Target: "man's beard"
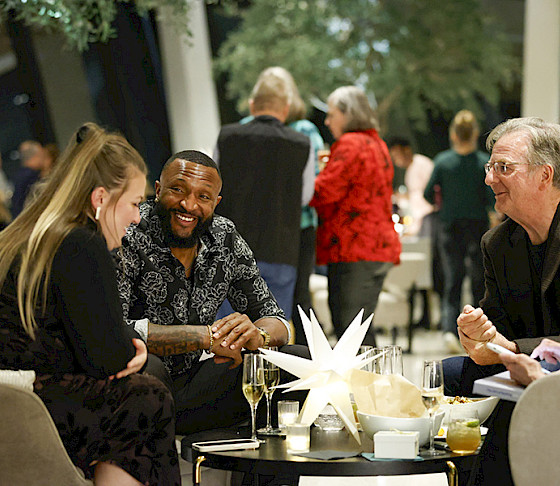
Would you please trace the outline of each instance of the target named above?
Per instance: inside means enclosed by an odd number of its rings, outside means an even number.
[[[192,248],[197,244],[200,238],[208,229],[211,226],[213,218],[213,214],[206,219],[205,220],[199,219],[190,236],[185,237],[181,237],[174,234],[171,225],[171,213],[175,210],[171,210],[164,207],[160,201],[155,204],[155,213],[160,219],[162,227],[164,242],[171,248]]]

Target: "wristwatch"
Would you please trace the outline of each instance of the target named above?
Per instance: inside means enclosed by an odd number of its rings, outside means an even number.
[[[264,348],[268,348],[271,338],[271,336],[265,329],[257,327],[257,329],[260,334],[263,338],[264,342],[262,347]]]

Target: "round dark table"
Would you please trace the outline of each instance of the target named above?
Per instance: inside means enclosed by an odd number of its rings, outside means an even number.
[[[360,455],[350,458],[331,460],[312,459],[288,453],[284,437],[267,437],[258,449],[248,450],[209,452],[200,452],[191,448],[192,443],[202,441],[246,437],[250,435],[244,430],[238,431],[226,429],[217,429],[187,436],[182,440],[181,457],[193,463],[193,484],[198,485],[200,480],[200,466],[223,470],[238,471],[254,475],[253,484],[259,485],[259,476],[282,477],[282,484],[298,484],[299,476],[385,476],[447,472],[450,478],[450,485],[459,485],[459,477],[466,480],[478,453],[470,455],[459,455],[446,451],[443,455],[426,458],[422,461],[393,460],[389,461],[370,461]],[[361,445],[356,442],[353,437],[344,430],[337,432],[326,432],[312,426],[310,451],[331,450],[361,452],[373,452],[373,442],[364,433],[360,432]]]

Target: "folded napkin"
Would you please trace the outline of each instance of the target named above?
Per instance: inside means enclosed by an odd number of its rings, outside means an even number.
[[[350,378],[355,402],[359,411],[368,414],[389,417],[421,417],[426,415],[426,409],[423,403],[420,389],[401,375],[381,375],[360,370],[353,370]]]
[[[296,455],[316,459],[327,460],[342,459],[346,458],[359,456],[360,452],[341,451],[333,450],[323,450],[321,451],[314,451],[298,453],[293,454]]]
[[[416,456],[416,458],[412,459],[404,459],[382,458],[375,458],[375,454],[373,453],[362,453],[361,455],[365,458],[371,461],[424,461],[424,460],[421,456]]]
[[[34,370],[6,370],[2,369],[0,372],[0,383],[2,383],[27,389],[29,391],[33,391],[33,384],[35,380],[36,375]]]

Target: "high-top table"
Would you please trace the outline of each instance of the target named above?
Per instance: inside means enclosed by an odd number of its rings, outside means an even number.
[[[401,460],[381,461],[371,461],[361,456],[335,460],[325,460],[313,459],[291,454],[287,452],[285,439],[281,437],[267,437],[258,449],[214,452],[200,452],[191,448],[192,443],[200,441],[248,437],[246,430],[239,433],[234,430],[217,429],[188,436],[182,439],[181,457],[193,463],[193,485],[200,485],[200,467],[205,466],[210,468],[248,473],[254,476],[253,484],[259,486],[259,476],[281,477],[282,484],[297,485],[300,476],[387,476],[447,472],[451,486],[459,486],[459,477],[465,480],[474,464],[476,453],[469,455],[459,455],[449,452],[439,456],[426,458],[422,461],[405,461]],[[364,452],[373,452],[373,441],[361,432],[361,446],[344,430],[337,432],[326,432],[312,426],[311,433],[311,451],[330,450]]]

